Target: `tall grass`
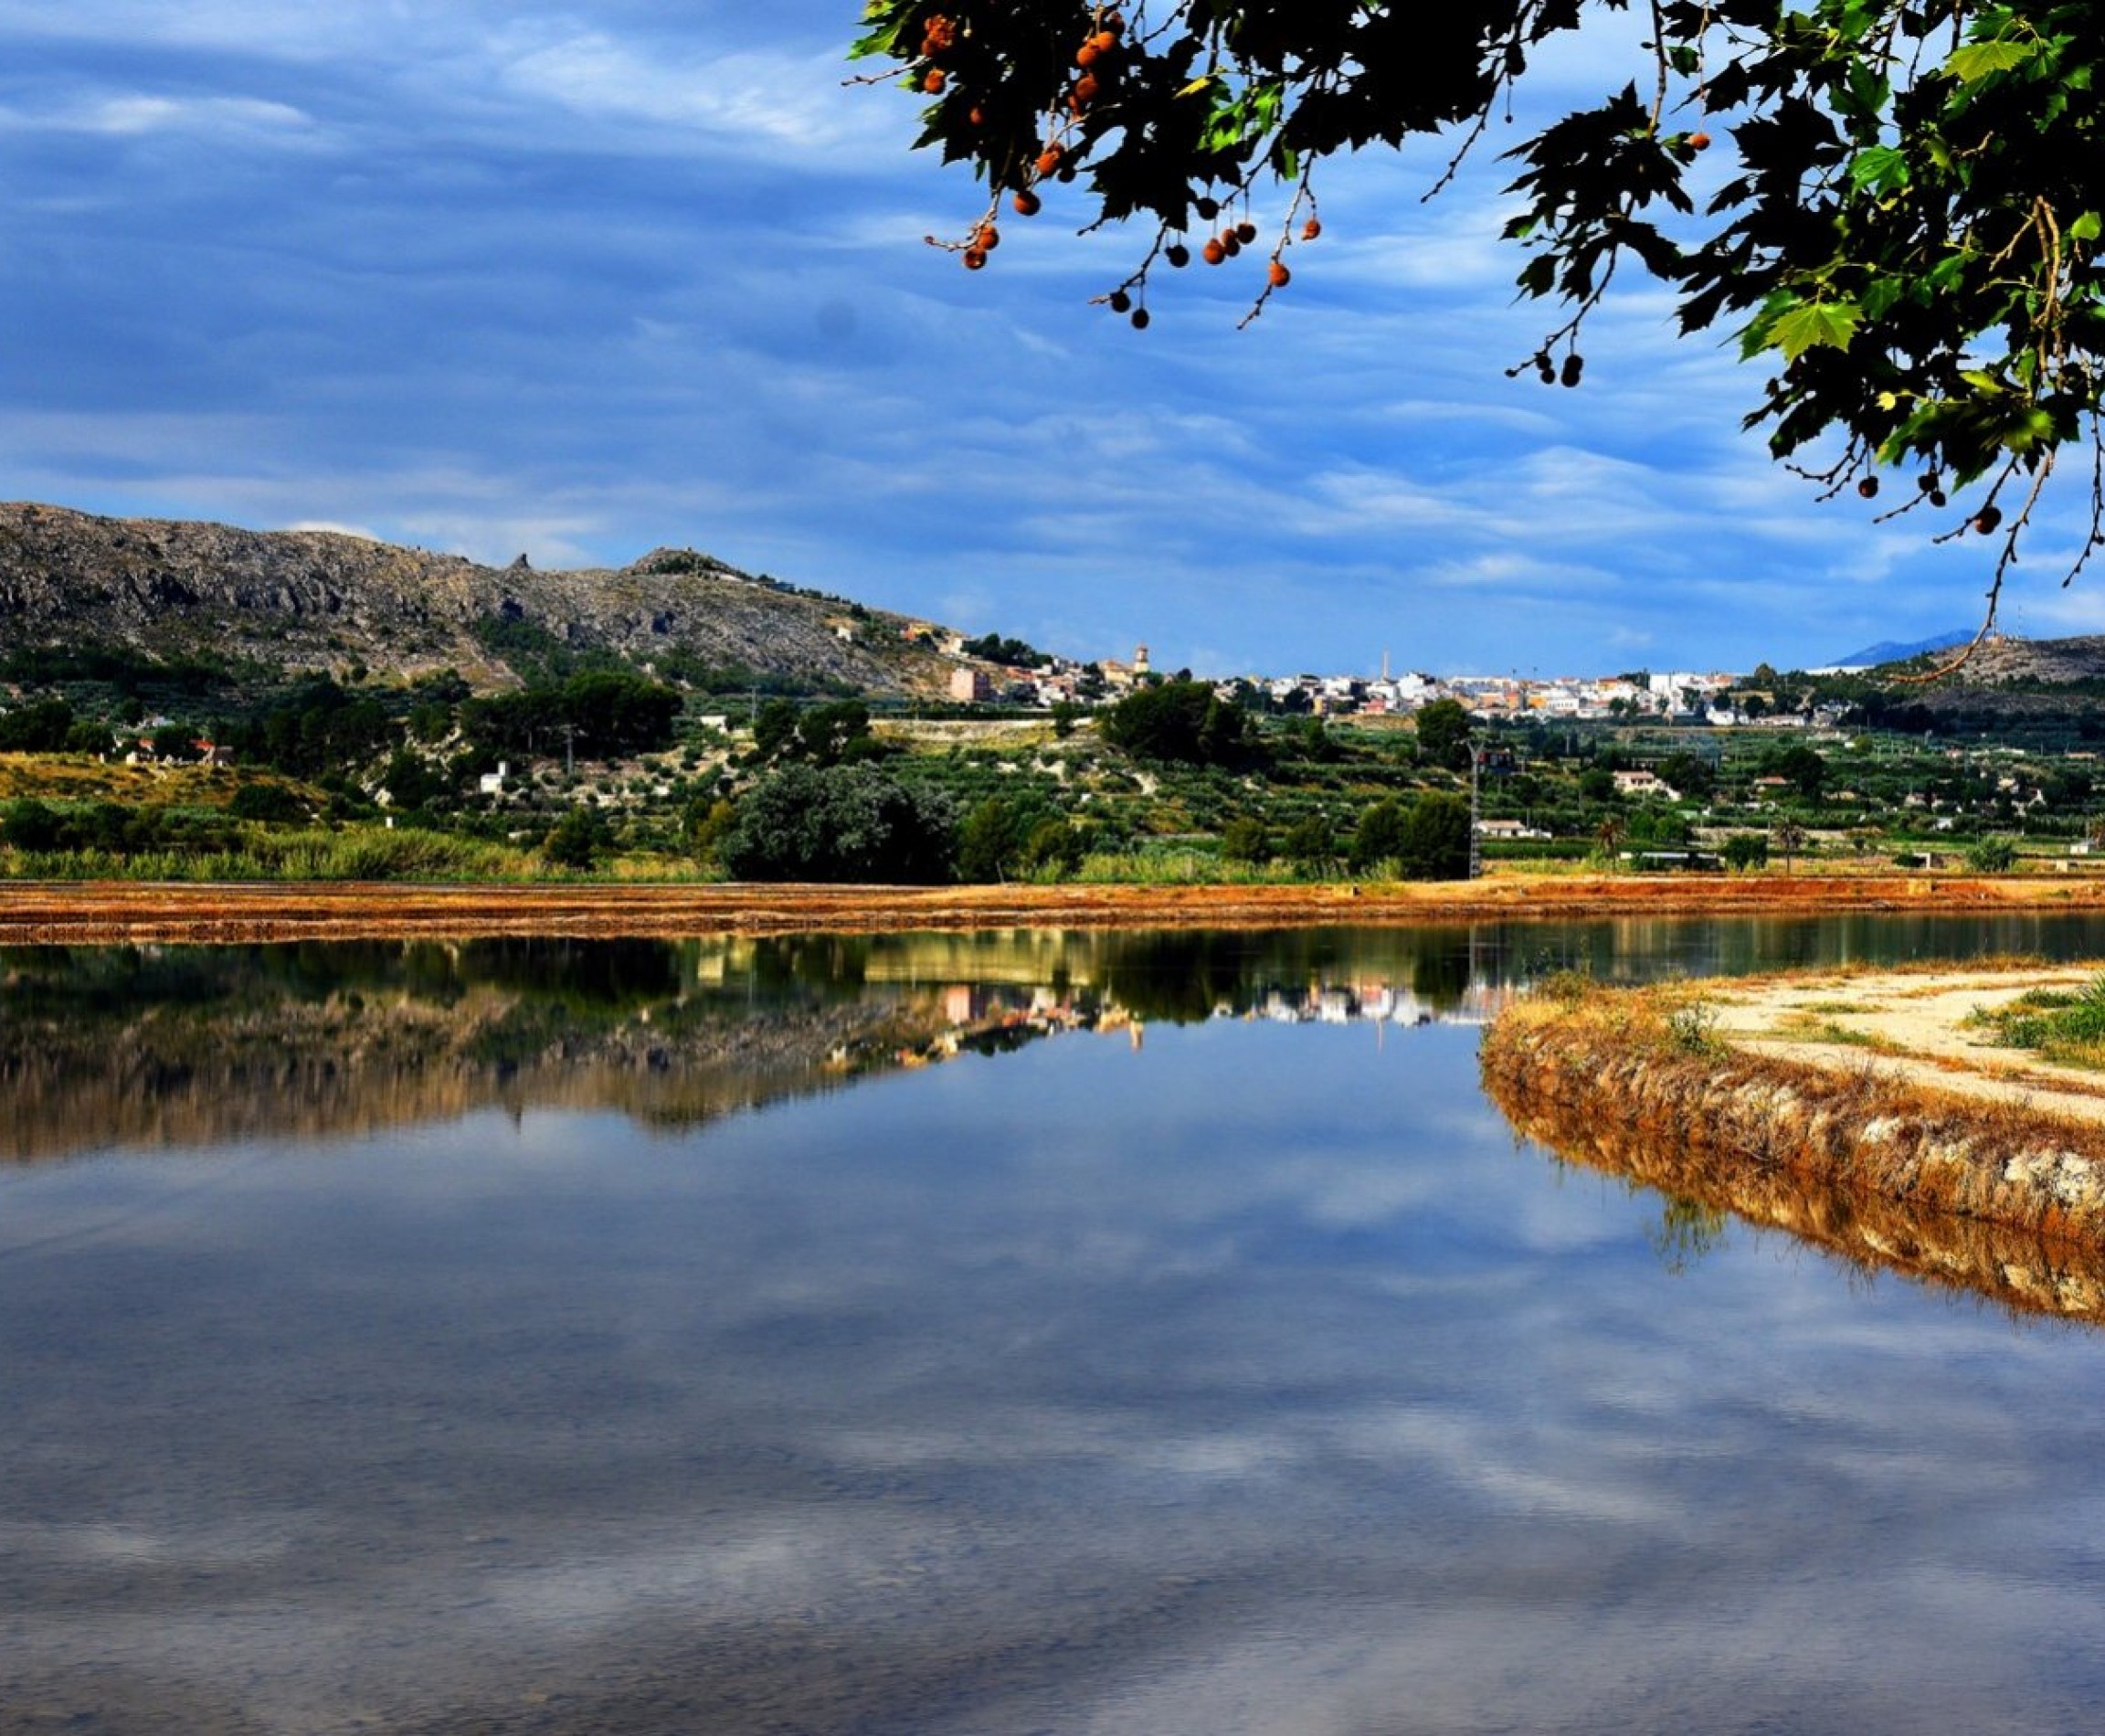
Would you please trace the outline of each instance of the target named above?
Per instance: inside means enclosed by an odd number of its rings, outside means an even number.
[[[513,847],[433,831],[362,828],[347,831],[253,831],[235,849],[207,852],[160,850],[122,854],[102,850],[0,852],[0,871],[17,878],[204,882],[274,881],[494,881],[561,878],[532,853]]]
[[[1081,884],[1138,885],[1260,884],[1291,884],[1322,876],[1306,874],[1286,863],[1255,863],[1226,861],[1213,852],[1194,849],[1169,848],[1091,852],[1071,878]]]
[[[2105,1069],[2105,976],[2099,977],[2078,991],[2035,990],[2005,1008],[1981,1016],[2003,1045],[2034,1051],[2048,1061],[2095,1069]]]

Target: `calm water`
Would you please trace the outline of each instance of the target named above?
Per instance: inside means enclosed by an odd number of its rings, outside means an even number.
[[[1529,971],[1581,959],[1603,975],[1988,950],[2105,956],[2099,925],[1858,920],[1241,936],[900,937],[860,941],[8,952],[0,965],[0,1731],[2090,1731],[2105,1712],[2105,1339],[1864,1272],[1743,1223],[1704,1220],[1518,1140],[1476,1085],[1474,1019]]]

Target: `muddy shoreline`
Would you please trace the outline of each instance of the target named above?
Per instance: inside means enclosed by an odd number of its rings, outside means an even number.
[[[0,882],[0,944],[88,944],[116,941],[221,942],[515,936],[662,938],[728,934],[846,933],[925,929],[1258,927],[1412,924],[1617,916],[1803,916],[1860,913],[1973,914],[2105,910],[2105,877],[1925,877],[1897,874],[1768,876],[1492,876],[1476,882],[1235,886],[1009,885],[929,888],[739,884],[416,884],[343,883],[256,884]]]
[[[1597,989],[1519,1000],[1491,1023],[1478,1057],[1486,1092],[1516,1127],[1566,1159],[1793,1233],[1866,1265],[1971,1291],[2020,1312],[2105,1320],[2105,1107],[2093,1075],[2077,1074],[1959,1039],[1969,1004],[2006,999],[2046,978],[2088,979],[2096,967],[1929,972],[1811,970],[1732,983],[1683,984],[1658,990]],[[1825,1041],[1791,1040],[1805,1029],[1804,1003],[1823,1009]]]

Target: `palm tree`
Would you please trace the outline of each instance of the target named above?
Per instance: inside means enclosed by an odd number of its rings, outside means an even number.
[[[1595,834],[1596,842],[1611,873],[1614,872],[1618,859],[1618,851],[1627,830],[1623,816],[1611,812],[1602,820]]]
[[[1787,820],[1780,822],[1773,828],[1772,834],[1774,844],[1784,854],[1786,873],[1793,873],[1794,853],[1804,848],[1807,841],[1806,831],[1795,821]]]

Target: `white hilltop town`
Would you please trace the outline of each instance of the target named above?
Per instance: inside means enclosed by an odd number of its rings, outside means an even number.
[[[1391,674],[1386,652],[1380,675],[1299,672],[1206,677],[1224,699],[1264,698],[1272,709],[1322,716],[1405,717],[1439,700],[1453,700],[1478,716],[1512,721],[1665,721],[1716,726],[1807,727],[1834,722],[1815,713],[1779,710],[1758,683],[1766,668],[1751,676],[1723,671],[1633,671],[1613,675],[1435,674],[1415,671]],[[1148,645],[1137,645],[1130,662],[1109,659],[1088,662],[1050,654],[1032,665],[975,655],[975,648],[989,642],[913,622],[958,662],[950,679],[949,698],[961,704],[1089,705],[1109,703],[1162,673],[1152,665]]]

